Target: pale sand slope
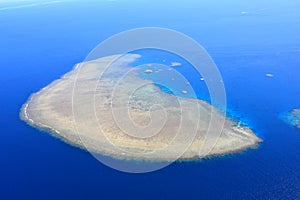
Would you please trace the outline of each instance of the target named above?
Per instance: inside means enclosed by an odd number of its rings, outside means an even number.
[[[120,59],[110,67],[105,76],[99,82],[99,75],[109,63],[118,56],[106,57],[78,65],[71,71],[30,97],[27,103],[22,107],[21,118],[33,126],[49,131],[54,135],[73,145],[95,152],[121,159],[129,159],[159,161],[168,161],[180,157],[181,160],[191,160],[214,155],[219,155],[239,151],[251,147],[255,147],[261,140],[248,128],[237,127],[234,122],[226,118],[225,125],[222,132],[215,131],[213,126],[211,134],[206,134],[211,117],[211,112],[215,113],[220,121],[223,115],[209,104],[203,101],[187,98],[178,98],[174,95],[164,93],[150,81],[142,79],[137,76],[138,68],[133,70],[115,86],[121,73],[129,69],[128,64],[136,60],[138,55],[129,54]],[[73,111],[72,108],[72,95],[75,78],[76,82],[73,97]],[[135,91],[137,87],[144,85]]]

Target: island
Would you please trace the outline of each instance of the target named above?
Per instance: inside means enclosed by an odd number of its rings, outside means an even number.
[[[114,63],[112,68],[106,69],[118,55],[109,56],[77,64],[72,70],[36,93],[32,94],[22,108],[19,116],[31,126],[44,130],[74,146],[117,159],[149,161],[192,160],[197,160],[201,158],[232,153],[255,147],[263,141],[252,132],[249,128],[238,126],[236,121],[226,118],[223,130],[219,133],[207,135],[207,131],[210,124],[211,114],[214,113],[220,121],[224,116],[221,112],[205,101],[193,98],[179,97],[163,91],[150,80],[141,77],[140,74],[149,73],[153,71],[147,67],[147,71],[129,66],[141,56],[133,54],[125,54]],[[131,67],[130,73],[119,82],[121,72]],[[135,90],[137,85],[143,85],[142,90]],[[99,79],[99,74],[105,74],[107,75]],[[184,95],[188,91],[182,91]]]

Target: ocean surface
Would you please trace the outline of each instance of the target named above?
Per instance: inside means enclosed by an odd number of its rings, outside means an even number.
[[[143,0],[89,1],[53,1],[7,1],[0,3],[0,81],[1,103],[0,126],[1,133],[0,148],[1,155],[0,172],[0,199],[167,199],[300,199],[300,130],[284,122],[279,116],[292,109],[300,107],[300,20],[300,1],[255,0],[250,2],[229,0],[221,1],[147,1]],[[31,127],[19,119],[19,110],[31,93],[36,92],[72,69],[75,64],[82,61],[95,46],[112,35],[126,30],[147,26],[153,26],[173,29],[188,35],[204,46],[219,68],[224,81],[227,97],[227,115],[253,129],[256,134],[264,140],[257,149],[250,149],[240,153],[207,159],[196,162],[175,163],[159,171],[143,174],[128,174],[111,169],[101,164],[88,153],[65,143],[45,133]],[[210,101],[204,87],[200,82],[196,89],[198,98]],[[155,60],[155,54],[143,51],[141,61]],[[199,79],[190,74],[191,83]],[[272,73],[273,77],[265,76]]]

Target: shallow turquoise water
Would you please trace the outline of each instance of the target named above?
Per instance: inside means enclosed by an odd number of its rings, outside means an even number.
[[[128,198],[165,199],[169,198],[212,199],[300,199],[300,147],[300,131],[288,125],[279,118],[280,114],[300,106],[300,89],[299,78],[300,48],[299,5],[297,1],[282,2],[278,1],[253,1],[248,3],[231,1],[203,3],[195,2],[173,3],[169,1],[159,2],[123,1],[92,1],[88,3],[79,1],[71,1],[13,9],[0,10],[0,55],[1,127],[0,149],[2,158],[0,175],[1,179],[1,199],[25,199],[40,198],[44,199],[63,198],[81,199],[86,198]],[[102,165],[86,152],[70,146],[47,134],[34,129],[19,120],[19,109],[31,93],[37,91],[73,68],[74,64],[83,60],[97,44],[113,34],[129,29],[145,26],[159,26],[178,30],[194,38],[208,50],[218,66],[224,80],[228,102],[227,115],[241,121],[251,127],[265,141],[258,148],[237,154],[204,160],[200,162],[176,163],[162,170],[147,174],[127,174],[115,171]],[[198,97],[209,100],[203,84],[194,81]],[[153,55],[144,52],[144,61],[153,60]],[[274,77],[265,77],[266,73],[273,73]],[[190,76],[192,83],[197,77]]]

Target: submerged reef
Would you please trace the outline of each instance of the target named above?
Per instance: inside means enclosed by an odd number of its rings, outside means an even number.
[[[294,109],[281,115],[280,118],[284,121],[292,126],[296,127],[300,129],[300,109]]]
[[[207,156],[220,155],[240,151],[250,147],[255,147],[261,140],[249,128],[237,126],[236,122],[225,117],[223,132],[207,135],[207,130],[210,124],[211,114],[214,113],[220,121],[225,116],[205,101],[191,98],[183,98],[164,92],[150,80],[145,80],[138,76],[140,69],[134,68],[126,77],[122,77],[123,81],[119,82],[121,71],[129,68],[129,64],[133,62],[141,56],[134,54],[129,54],[122,57],[107,70],[106,68],[117,56],[110,56],[82,63],[77,64],[74,69],[30,97],[21,110],[21,118],[31,125],[49,132],[70,144],[96,153],[120,159],[152,161],[165,161],[176,159],[180,152],[179,160],[196,160]],[[105,72],[107,76],[99,80],[99,75]],[[141,90],[135,90],[138,85],[143,86]],[[145,71],[149,73],[153,71]]]

